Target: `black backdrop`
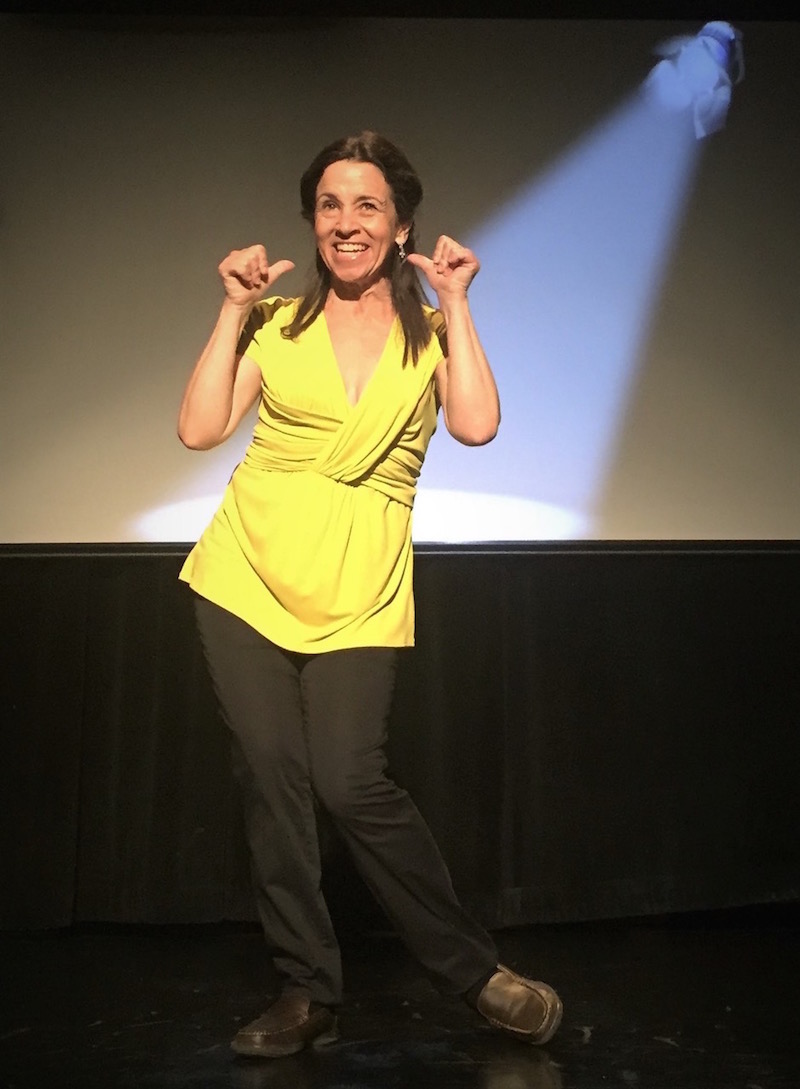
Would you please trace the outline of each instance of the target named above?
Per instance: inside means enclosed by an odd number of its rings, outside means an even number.
[[[391,757],[395,777],[408,786],[433,828],[463,899],[489,927],[693,910],[797,898],[800,887],[800,763],[797,647],[800,609],[800,547],[793,543],[535,545],[523,550],[417,551],[417,649],[404,654],[393,719]],[[227,748],[193,630],[189,591],[175,580],[186,546],[30,546],[0,547],[3,707],[0,747],[0,927],[59,927],[82,923],[192,923],[255,919]],[[336,913],[374,925],[379,921],[335,839],[326,828],[326,884]]]

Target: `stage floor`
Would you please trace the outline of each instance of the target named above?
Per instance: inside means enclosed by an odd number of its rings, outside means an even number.
[[[350,935],[344,942],[346,998],[340,1014],[341,1041],[325,1049],[271,1062],[236,1059],[228,1045],[238,1026],[264,1010],[270,981],[260,934],[250,926],[113,929],[99,926],[66,932],[0,935],[3,1016],[0,1028],[0,1085],[5,1089],[168,1089],[386,1089],[603,1089],[797,1089],[800,1084],[800,907],[786,906],[651,919],[533,927],[496,934],[504,962],[555,985],[565,1002],[561,1032],[544,1048],[532,1048],[497,1034],[461,1001],[441,998],[390,934]]]

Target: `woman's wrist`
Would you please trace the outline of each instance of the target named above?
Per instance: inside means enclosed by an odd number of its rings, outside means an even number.
[[[469,303],[466,290],[461,290],[452,292],[441,292],[438,296],[439,309],[442,313],[446,320],[452,317],[469,313]]]

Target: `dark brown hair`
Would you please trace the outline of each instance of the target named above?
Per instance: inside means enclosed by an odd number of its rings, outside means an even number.
[[[411,227],[404,245],[407,252],[415,252],[414,216],[424,194],[419,178],[402,151],[386,138],[375,132],[366,130],[356,135],[342,138],[326,146],[315,158],[303,174],[300,182],[301,214],[309,223],[314,224],[317,187],[325,170],[333,163],[346,160],[373,164],[380,170],[389,185],[400,225]],[[405,342],[403,364],[410,356],[415,364],[431,338],[431,330],[423,309],[428,301],[417,277],[415,268],[401,259],[397,247],[393,246],[387,256],[386,273],[390,281],[393,306],[400,320]],[[282,332],[285,337],[293,339],[310,326],[323,310],[330,287],[330,272],[317,251],[314,273],[293,320]]]

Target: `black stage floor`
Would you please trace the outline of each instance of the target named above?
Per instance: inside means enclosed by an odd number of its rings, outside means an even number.
[[[235,1059],[227,1044],[239,1025],[261,1012],[270,983],[260,936],[253,927],[87,928],[67,932],[1,935],[3,1020],[0,1029],[0,1085],[5,1089],[91,1089],[193,1087],[200,1089],[468,1089],[800,1089],[800,906],[787,906],[637,920],[533,927],[496,934],[503,959],[513,967],[549,981],[563,994],[566,1015],[560,1032],[546,1048],[532,1048],[495,1033],[459,1000],[441,999],[390,935],[370,934],[346,940],[346,1000],[339,1019],[343,1038],[331,1047],[276,1061]]]

